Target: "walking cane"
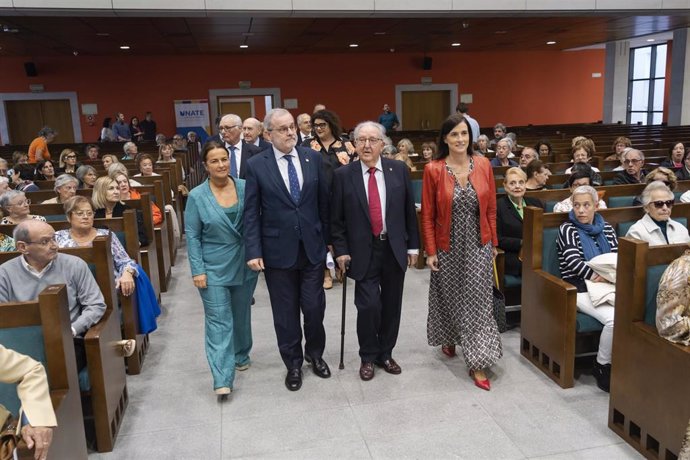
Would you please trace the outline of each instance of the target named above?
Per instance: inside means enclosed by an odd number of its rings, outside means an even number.
[[[346,308],[346,303],[347,281],[347,271],[349,267],[349,262],[345,267],[345,271],[343,274],[343,281],[342,306],[341,329],[340,357],[339,369],[341,370],[344,369],[344,364],[343,360],[344,356],[344,342],[345,330]]]

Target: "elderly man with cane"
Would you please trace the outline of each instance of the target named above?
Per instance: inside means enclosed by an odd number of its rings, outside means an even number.
[[[385,128],[377,123],[368,121],[359,124],[354,131],[354,141],[360,161],[339,168],[334,172],[331,217],[331,239],[337,262],[344,273],[349,263],[348,276],[355,280],[355,303],[358,312],[357,329],[361,362],[359,376],[365,382],[374,378],[374,364],[391,374],[401,374],[401,368],[391,355],[397,340],[399,328],[404,280],[406,268],[415,264],[419,250],[419,238],[414,201],[408,169],[404,163],[381,157]]]

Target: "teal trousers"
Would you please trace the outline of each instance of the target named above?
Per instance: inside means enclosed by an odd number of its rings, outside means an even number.
[[[251,301],[257,281],[256,277],[239,286],[208,286],[204,289],[199,289],[204,306],[205,314],[205,346],[207,358],[213,378],[214,389],[225,387],[233,388],[236,365],[248,364],[250,360],[249,356],[252,346],[251,317]]]

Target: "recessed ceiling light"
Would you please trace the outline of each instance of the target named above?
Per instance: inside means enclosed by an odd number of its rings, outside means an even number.
[[[110,36],[110,34],[106,32],[100,32],[95,34],[98,36],[101,37],[106,37]]]
[[[359,45],[355,43],[352,43],[348,45],[350,46],[348,47],[353,48],[357,48]]]
[[[130,48],[130,46],[126,45],[121,45],[120,48],[122,50],[129,50]]]
[[[374,32],[374,35],[386,35],[386,32]]]
[[[645,40],[648,42],[653,42],[656,40],[652,38]]]
[[[242,49],[247,49],[249,46],[245,44],[238,46]]]
[[[556,44],[556,41],[547,41],[546,44],[548,45],[552,45]]]
[[[453,47],[457,47],[461,46],[461,43],[459,43],[455,42],[457,43],[452,43],[451,46]]]
[[[507,31],[503,30],[502,30],[495,31],[495,34],[507,34]]]

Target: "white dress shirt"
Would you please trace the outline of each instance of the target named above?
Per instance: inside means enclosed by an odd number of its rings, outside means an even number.
[[[288,172],[288,160],[283,158],[286,154],[273,147],[273,150],[277,164],[287,190],[290,191],[290,188]],[[303,181],[304,183],[303,175],[298,153],[294,147],[288,155],[292,155],[292,162],[296,170],[300,187],[300,191],[303,187]]]

